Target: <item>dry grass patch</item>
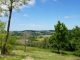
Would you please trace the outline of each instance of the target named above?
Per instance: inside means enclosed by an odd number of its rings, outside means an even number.
[[[31,57],[29,56],[24,59],[21,60],[35,60]]]

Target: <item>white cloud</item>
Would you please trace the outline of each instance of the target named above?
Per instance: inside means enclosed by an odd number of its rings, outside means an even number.
[[[20,9],[27,8],[29,8],[35,4],[35,0],[31,0],[30,2],[29,0],[27,5],[22,5],[24,6],[20,7]]]
[[[77,15],[73,16],[66,16],[63,18],[76,18],[80,17],[80,15]]]
[[[22,16],[29,17],[27,16],[29,15],[25,14]]]
[[[28,1],[29,3],[27,4],[31,5],[34,5],[35,4],[35,0]]]
[[[21,6],[20,9],[27,8],[29,8],[35,4],[35,0],[28,1],[28,4],[26,5]]]
[[[21,9],[26,8],[30,8],[30,6],[23,5],[23,6],[19,8]]]
[[[63,18],[71,18],[71,16],[66,16]]]

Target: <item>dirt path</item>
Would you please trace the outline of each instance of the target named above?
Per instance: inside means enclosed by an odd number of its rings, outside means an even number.
[[[29,56],[24,59],[22,60],[35,60],[31,57]]]

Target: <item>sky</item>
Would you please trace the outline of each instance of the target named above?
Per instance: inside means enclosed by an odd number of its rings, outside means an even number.
[[[15,31],[30,30],[54,30],[54,25],[57,24],[58,20],[59,20],[64,23],[67,27],[68,29],[72,29],[73,28],[77,25],[78,26],[80,26],[80,0],[32,0],[29,4],[25,4],[27,5],[21,7],[19,12],[17,12],[14,10],[13,10],[11,22],[10,31]],[[0,20],[5,21],[9,20],[8,19],[8,17],[0,17]]]

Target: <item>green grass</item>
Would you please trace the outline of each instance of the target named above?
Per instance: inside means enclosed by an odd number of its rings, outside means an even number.
[[[25,52],[22,50],[24,49],[23,46],[17,46],[17,48],[16,46],[17,50],[13,50],[11,54],[9,55],[0,56],[0,60],[24,60],[22,59],[27,60],[80,60],[80,57],[78,57],[70,54],[73,52],[66,52],[64,52],[68,54],[69,53],[69,55],[63,55],[57,54],[53,52],[52,52],[49,50],[43,49],[32,47],[27,47],[27,51]],[[19,51],[19,49],[20,49],[20,50]]]

